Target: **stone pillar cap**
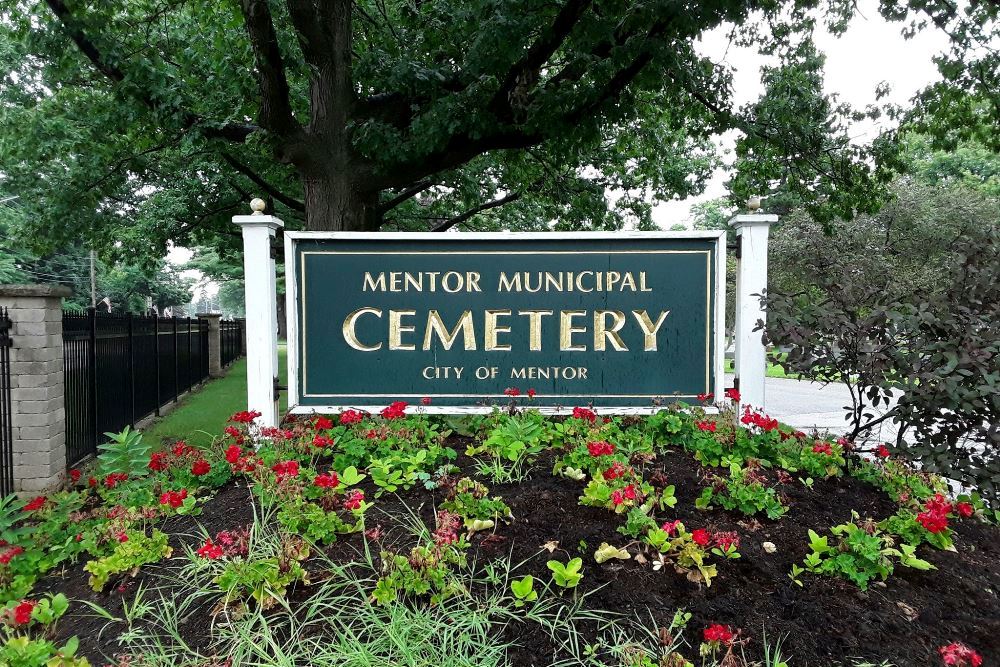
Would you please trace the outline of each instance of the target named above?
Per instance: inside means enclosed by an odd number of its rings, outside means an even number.
[[[64,298],[73,296],[73,289],[68,286],[56,284],[2,284],[0,287],[0,297],[55,297]]]
[[[196,313],[196,317],[201,318],[209,318],[214,317],[221,318],[223,314],[219,313],[208,313],[202,312],[204,313]]]

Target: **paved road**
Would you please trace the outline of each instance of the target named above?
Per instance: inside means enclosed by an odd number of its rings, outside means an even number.
[[[805,381],[776,378],[767,378],[765,391],[766,411],[769,415],[801,430],[810,431],[814,429],[840,434],[846,431],[847,423],[844,418],[846,411],[845,406],[851,405],[850,392],[841,384],[822,385]],[[873,434],[873,439],[884,440],[894,440],[895,432],[891,424],[883,423],[881,431]]]

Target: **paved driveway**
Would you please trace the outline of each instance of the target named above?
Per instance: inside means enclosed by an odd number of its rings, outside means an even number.
[[[823,385],[806,381],[780,378],[767,378],[765,391],[766,413],[798,429],[806,431],[816,430],[839,434],[844,433],[847,429],[847,423],[844,418],[851,403],[850,394],[844,385],[840,384]],[[871,439],[891,441],[895,439],[895,430],[892,424],[883,422],[873,435]]]

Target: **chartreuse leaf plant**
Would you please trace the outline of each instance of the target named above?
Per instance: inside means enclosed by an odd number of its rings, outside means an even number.
[[[515,599],[514,606],[518,608],[524,607],[529,602],[535,602],[538,598],[538,594],[534,587],[534,579],[531,574],[518,579],[511,580],[510,587],[512,593]]]
[[[550,560],[546,563],[547,567],[552,573],[552,577],[555,584],[561,588],[570,589],[575,588],[580,582],[584,576],[582,571],[583,563],[581,558],[577,557],[570,560],[566,563],[556,560]]]
[[[149,536],[143,530],[127,530],[119,534],[119,542],[110,554],[104,557],[92,560],[85,564],[84,569],[91,575],[89,579],[90,586],[96,591],[102,591],[112,576],[128,573],[135,575],[141,566],[157,562],[171,555],[172,549],[168,544],[168,535],[154,528]]]

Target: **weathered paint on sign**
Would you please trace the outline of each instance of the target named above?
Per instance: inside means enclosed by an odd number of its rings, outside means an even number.
[[[717,391],[720,349],[720,236],[711,234],[688,237],[673,234],[479,235],[379,235],[291,233],[290,274],[294,372],[293,404],[306,409],[385,405],[398,399],[417,405],[427,396],[434,407],[488,405],[503,400],[506,388],[533,389],[539,405],[649,407]]]

